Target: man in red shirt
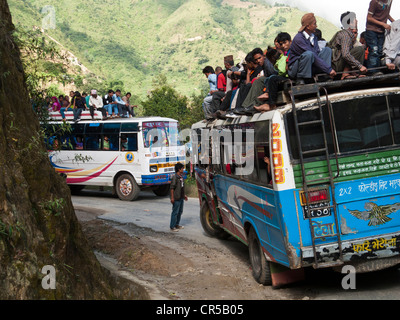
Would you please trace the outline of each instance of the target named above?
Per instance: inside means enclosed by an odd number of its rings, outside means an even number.
[[[394,20],[390,15],[390,11],[392,3],[392,0],[371,0],[368,11],[366,26],[365,38],[368,49],[368,59],[366,65],[368,69],[372,68],[376,68],[381,66],[381,60],[383,51],[383,47],[385,38],[385,30],[390,30],[391,26],[387,22],[389,19],[392,23]],[[371,73],[375,73],[380,70],[369,70]]]

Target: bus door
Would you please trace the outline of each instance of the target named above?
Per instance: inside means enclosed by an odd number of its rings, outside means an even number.
[[[130,122],[121,124],[121,129],[119,133],[119,150],[121,155],[120,160],[121,165],[128,166],[128,171],[134,174],[134,173],[141,174],[140,162],[138,150],[139,150],[138,137],[139,133],[139,126],[137,122]],[[147,166],[145,170],[148,170]]]

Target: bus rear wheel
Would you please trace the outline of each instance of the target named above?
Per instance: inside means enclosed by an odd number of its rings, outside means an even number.
[[[121,200],[128,201],[136,200],[140,192],[140,189],[135,180],[130,174],[123,174],[117,178],[115,189],[118,196]]]
[[[229,234],[227,233],[221,228],[213,222],[212,216],[207,201],[203,201],[200,210],[200,221],[204,231],[210,236],[215,237],[221,239],[225,239],[229,237]]]
[[[272,285],[271,271],[269,262],[267,261],[263,252],[262,247],[255,231],[252,227],[249,233],[248,242],[250,262],[252,269],[252,273],[255,280],[259,283],[263,285]]]

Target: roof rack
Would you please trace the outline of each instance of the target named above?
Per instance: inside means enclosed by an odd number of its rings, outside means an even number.
[[[321,88],[325,88],[328,92],[328,93],[349,91],[357,89],[361,89],[376,88],[394,86],[400,86],[400,72],[394,72],[385,74],[360,77],[354,79],[334,80],[325,81],[306,84],[296,85],[290,80],[285,84],[283,91],[288,94],[291,89],[295,95],[307,95],[314,94],[320,90]]]

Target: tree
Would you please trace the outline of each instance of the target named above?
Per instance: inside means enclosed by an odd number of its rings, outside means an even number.
[[[39,123],[31,107],[19,50],[14,39],[14,27],[6,0],[0,0],[0,182],[0,299],[104,299],[116,297],[106,273],[102,268],[88,245],[75,215],[70,196],[69,190],[62,177],[56,174],[49,161],[39,131]],[[55,270],[56,289],[46,289],[42,282],[46,276],[41,272],[49,265]]]
[[[178,120],[178,121],[186,116],[187,110],[188,99],[184,96],[179,95],[179,93],[167,83],[165,75],[159,75],[153,82],[154,88],[147,97],[147,100],[143,101],[144,115],[147,116],[158,116],[169,117]]]
[[[201,106],[202,98],[199,106],[199,98],[193,95],[191,101],[185,96],[180,95],[176,90],[167,83],[167,79],[165,75],[159,75],[153,82],[154,89],[148,95],[146,100],[142,102],[145,116],[160,116],[172,118],[178,120],[181,128],[189,128],[194,123],[204,118]]]

